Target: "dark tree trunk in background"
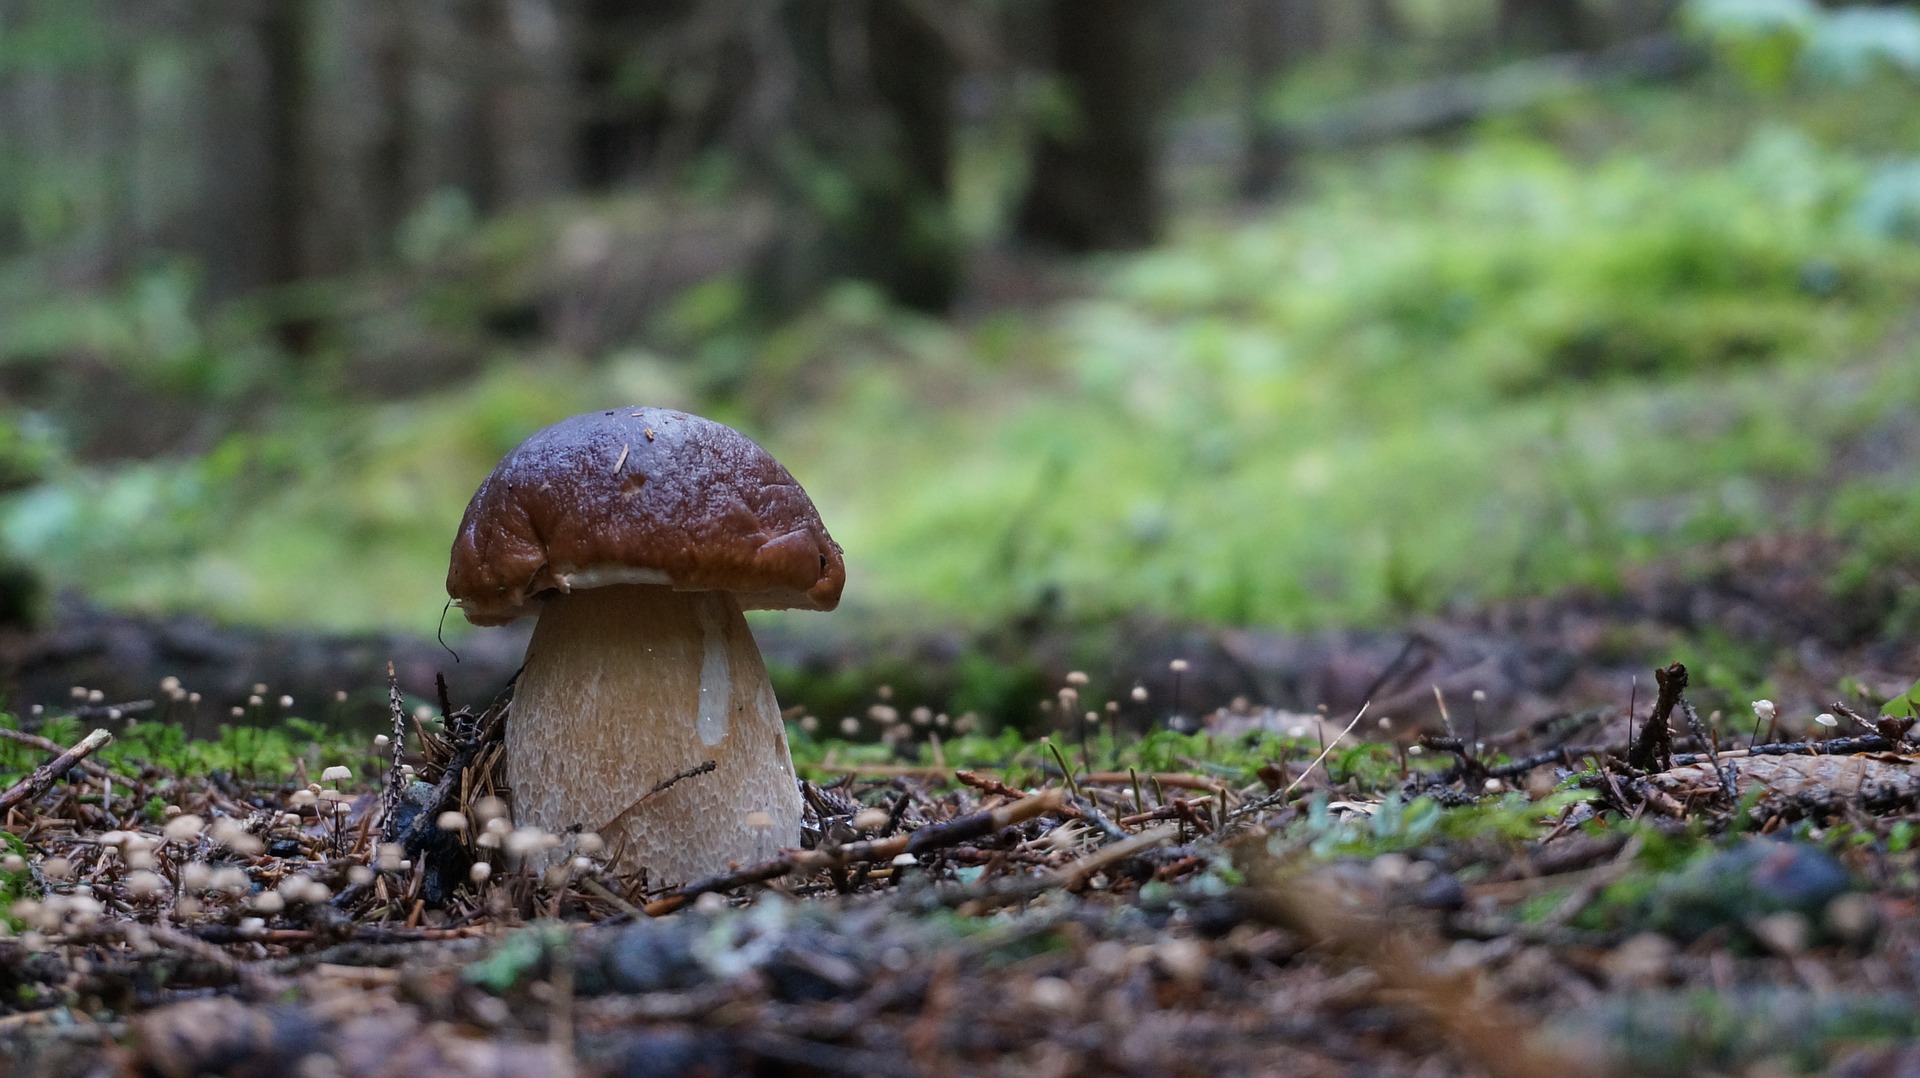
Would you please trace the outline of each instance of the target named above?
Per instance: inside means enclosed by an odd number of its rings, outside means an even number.
[[[1672,29],[1681,0],[1615,0],[1607,8],[1610,35],[1616,40],[1641,36]]]
[[[1155,155],[1159,110],[1159,0],[1050,0],[1044,17],[1048,67],[1066,106],[1063,115],[1045,117],[1033,151],[1029,181],[1018,214],[1016,230],[1023,240],[1071,252],[1123,249],[1151,244],[1160,234],[1162,214]]]
[[[667,37],[688,24],[701,0],[653,0],[639,5],[630,0],[583,0],[579,7],[575,54],[580,106],[575,142],[579,177],[588,188],[598,190],[635,184],[661,168],[656,158],[668,125],[676,120],[673,88],[658,83],[663,58],[649,55]]]
[[[191,247],[201,266],[208,299],[230,299],[261,287],[295,280],[300,270],[297,162],[285,158],[303,138],[303,2],[288,0],[246,10],[244,18],[213,9],[200,12],[210,59],[201,76],[202,113]]]
[[[368,85],[376,110],[362,130],[371,132],[363,167],[364,183],[351,202],[360,212],[365,230],[365,253],[377,258],[390,254],[395,236],[415,197],[409,174],[409,160],[415,139],[413,79],[417,53],[409,0],[368,0],[384,9],[369,14],[373,27],[369,66],[372,77]]]
[[[1390,45],[1402,39],[1405,35],[1404,23],[1393,0],[1365,0],[1367,38],[1369,46],[1378,47]]]
[[[959,279],[960,256],[950,208],[951,98],[955,66],[944,41],[917,5],[891,0],[799,0],[787,6],[785,22],[797,71],[795,142],[775,131],[758,153],[772,153],[766,165],[798,218],[815,222],[819,250],[807,252],[804,230],[788,238],[776,286],[775,304],[791,303],[820,281],[846,276],[871,282],[908,307],[941,312],[952,303]]]
[[[866,205],[846,231],[852,273],[880,282],[895,298],[914,308],[939,312],[951,305],[959,280],[959,251],[950,207],[950,172],[952,165],[951,97],[955,68],[944,43],[911,5],[892,0],[866,0],[867,47],[881,139],[869,182],[863,184]]]
[[[1243,123],[1246,131],[1246,152],[1241,181],[1242,196],[1252,199],[1268,199],[1282,192],[1291,181],[1295,149],[1280,126],[1267,111],[1268,100],[1290,63],[1297,57],[1312,53],[1325,29],[1315,0],[1247,0],[1244,6],[1243,42],[1245,74]]]
[[[1497,35],[1500,45],[1508,51],[1526,53],[1568,51],[1592,47],[1595,29],[1592,16],[1580,0],[1500,0],[1497,17]]]
[[[575,29],[569,0],[501,0],[497,40],[504,57],[494,91],[494,154],[500,204],[510,207],[535,205],[563,195],[576,187],[575,142],[571,129],[577,118],[573,61]]]
[[[304,0],[279,0],[262,8],[261,35],[265,64],[267,165],[265,209],[266,259],[264,285],[284,285],[298,280],[307,272],[304,238],[307,207],[308,133],[307,6]]]

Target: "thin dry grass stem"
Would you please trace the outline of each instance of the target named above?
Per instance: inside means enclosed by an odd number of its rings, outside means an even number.
[[[1333,741],[1325,746],[1317,756],[1309,764],[1281,793],[1283,798],[1288,795],[1318,767],[1322,764],[1327,757],[1353,730],[1367,711],[1370,705],[1369,700],[1359,708],[1354,717]]]
[[[1242,804],[1224,813],[1223,825],[1250,818],[1257,818],[1260,813],[1288,801],[1297,787],[1309,777],[1356,727],[1369,709],[1371,700],[1361,706],[1352,719],[1331,742],[1324,744],[1318,753],[1300,773],[1282,789]],[[1168,800],[1161,794],[1162,803]]]
[[[1717,738],[1704,724],[1692,704],[1683,697],[1677,702],[1689,729],[1700,743],[1707,746],[1708,762],[1720,780],[1722,792],[1730,805],[1738,801],[1737,778],[1733,765],[1724,762],[1724,757],[1719,753]]]
[[[578,880],[579,885],[585,890],[611,905],[621,913],[631,918],[640,919],[646,916],[645,911],[615,893],[593,878],[588,877]]]

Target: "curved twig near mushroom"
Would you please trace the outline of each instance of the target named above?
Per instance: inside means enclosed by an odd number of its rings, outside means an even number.
[[[784,467],[748,438],[719,423],[676,411],[630,407],[568,418],[532,436],[506,457],[477,489],[452,548],[447,590],[471,622],[488,626],[539,615],[506,727],[507,771],[518,823],[558,832],[574,827],[601,832],[622,867],[645,867],[655,883],[686,881],[766,858],[799,842],[801,804],[783,722],[742,609],[834,609],[845,579],[841,553],[808,498]],[[711,772],[689,774],[711,760]]]

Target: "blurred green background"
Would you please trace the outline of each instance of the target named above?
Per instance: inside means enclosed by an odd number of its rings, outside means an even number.
[[[1799,0],[1219,0],[660,0],[0,0],[0,525],[12,618],[31,621],[64,588],[116,609],[208,614],[228,623],[433,631],[453,528],[476,483],[520,438],[569,413],[629,402],[683,407],[738,425],[791,467],[848,553],[849,589],[835,632],[987,628],[1026,617],[1083,626],[1122,614],[1277,628],[1378,623],[1455,604],[1614,582],[1631,565],[1732,536],[1812,531],[1840,538],[1859,573],[1920,577],[1920,16],[1911,5],[1822,6]],[[1916,629],[1920,588],[1881,612],[1888,633]]]

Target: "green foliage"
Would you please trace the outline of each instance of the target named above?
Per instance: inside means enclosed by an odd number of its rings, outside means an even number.
[[[1816,933],[1821,930],[1828,903],[1849,890],[1853,883],[1839,862],[1822,847],[1802,842],[1749,838],[1718,844],[1691,836],[1673,837],[1645,828],[1637,830],[1643,844],[1634,873],[1610,885],[1595,904],[1582,911],[1576,923],[1585,928],[1623,934],[1652,929],[1688,942],[1710,932],[1729,934],[1744,945],[1752,945],[1747,929],[1756,919],[1783,912],[1802,916]]]
[[[1880,710],[1882,715],[1895,717],[1920,718],[1920,681],[1917,681],[1903,693],[1884,703]]]
[[[759,325],[741,281],[725,277],[683,293],[640,343],[618,342],[591,362],[542,347],[502,351],[471,383],[393,402],[344,401],[324,377],[296,380],[237,312],[195,317],[192,277],[162,267],[122,297],[43,304],[49,323],[0,321],[0,363],[80,349],[175,390],[229,400],[275,387],[258,419],[197,457],[107,465],[54,457],[34,465],[47,481],[0,504],[0,539],[53,578],[126,606],[198,608],[222,617],[427,629],[439,620],[446,543],[478,479],[520,438],[556,418],[623,399],[692,406],[738,424],[770,446],[808,487],[850,559],[846,620],[894,626],[1090,621],[1121,611],[1287,626],[1375,621],[1456,601],[1577,584],[1612,587],[1632,561],[1723,538],[1838,518],[1867,551],[1853,574],[1871,587],[1912,550],[1909,490],[1849,483],[1842,450],[1920,408],[1920,381],[1900,319],[1920,278],[1905,176],[1883,162],[1920,133],[1881,93],[1816,87],[1767,111],[1725,91],[1637,92],[1501,124],[1455,147],[1413,147],[1318,163],[1298,201],[1257,217],[1189,220],[1167,247],[1093,265],[1071,298],[968,323],[942,323],[889,308],[870,287],[847,286],[778,326]],[[518,218],[433,240],[434,274],[342,339],[467,337],[495,278],[534,273],[537,229]],[[962,708],[1006,718],[1031,713],[1035,671],[992,650],[945,688]],[[1897,595],[1877,609],[1905,618]]]
[[[1238,787],[1255,783],[1262,767],[1283,759],[1298,767],[1317,757],[1322,747],[1315,739],[1260,732],[1225,738],[1205,733],[1186,734],[1160,728],[1138,738],[1125,734],[1117,739],[1104,729],[1089,733],[1085,743],[1064,734],[1038,741],[1009,726],[992,735],[972,734],[942,740],[941,757],[948,767],[981,770],[1006,777],[1013,784],[1060,781],[1062,757],[1075,774],[1088,769],[1138,773],[1145,792],[1151,793],[1154,773],[1197,773]],[[829,757],[841,765],[882,764],[933,764],[931,745],[922,741],[898,750],[882,743],[811,737],[796,731],[791,741],[796,762],[803,772],[820,767]],[[1407,777],[1392,746],[1374,742],[1356,742],[1335,750],[1325,765],[1339,782],[1363,793],[1393,790]]]
[[[566,961],[572,937],[566,925],[542,921],[505,936],[488,956],[468,965],[461,974],[464,981],[497,995],[503,995],[546,970],[553,961]]]
[[[1906,584],[1920,568],[1920,498],[1915,497],[1911,484],[1899,478],[1863,482],[1846,491],[1836,500],[1833,524],[1846,541],[1848,552],[1829,587],[1855,615],[1857,635],[1903,636],[1920,628],[1920,594]]]
[[[1721,60],[1756,86],[1771,89],[1783,86],[1798,71],[1847,84],[1862,84],[1878,71],[1889,70],[1909,76],[1920,76],[1920,14],[1907,5],[1855,5],[1826,9],[1810,0],[1689,0],[1683,11],[1689,25],[1716,48]]]

